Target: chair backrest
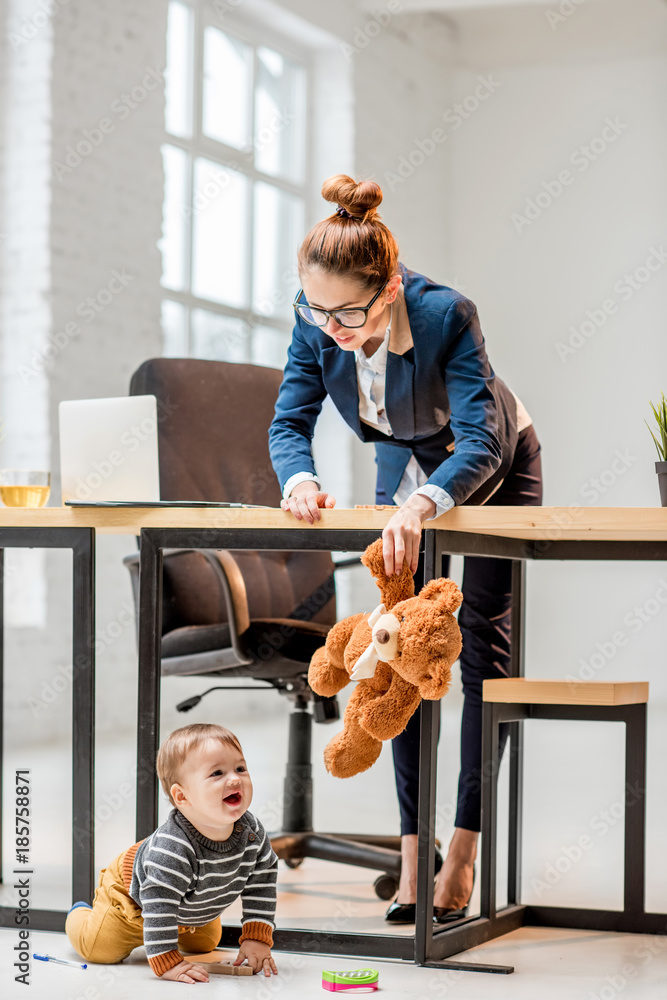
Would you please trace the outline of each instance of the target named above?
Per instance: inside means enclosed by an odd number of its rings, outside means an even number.
[[[131,378],[130,394],[155,394],[157,401],[161,499],[236,501],[273,506],[280,505],[281,491],[269,458],[268,431],[282,377],[281,371],[261,366],[194,359],[156,358],[144,362]],[[327,583],[334,570],[329,552],[251,551],[231,551],[244,577],[251,618],[285,618],[315,594],[315,610],[309,620],[330,625],[336,621],[335,595],[322,602],[321,594],[333,591]],[[215,610],[215,622],[201,620],[213,617],[203,609],[206,600],[193,600],[195,590],[205,594],[207,582],[203,576],[198,586],[191,562],[184,580],[168,580],[173,610],[172,622],[202,624],[224,621],[224,611]],[[200,607],[196,622],[186,604]]]

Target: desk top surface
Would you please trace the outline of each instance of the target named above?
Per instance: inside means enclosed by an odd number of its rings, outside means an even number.
[[[278,508],[254,509],[224,508],[85,508],[49,507],[34,509],[0,507],[0,527],[92,527],[104,533],[138,534],[142,527],[167,528],[194,528],[309,529],[382,530],[393,513],[393,509],[338,509],[323,511],[320,521],[310,526]],[[667,541],[667,507],[604,507],[460,506],[427,523],[425,527],[523,539],[645,541]]]

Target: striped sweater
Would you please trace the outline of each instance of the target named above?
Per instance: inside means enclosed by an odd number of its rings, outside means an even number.
[[[159,976],[184,959],[177,949],[179,927],[202,926],[213,920],[240,895],[242,902],[242,941],[250,937],[272,945],[276,899],[277,859],[263,826],[250,812],[246,812],[236,823],[227,841],[213,841],[203,835],[174,807],[166,821],[149,837],[128,851],[123,861],[123,873],[132,898],[142,910],[144,945],[153,971]]]

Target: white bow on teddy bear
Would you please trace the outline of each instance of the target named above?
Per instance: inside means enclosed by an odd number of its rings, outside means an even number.
[[[387,611],[385,605],[381,602],[368,617],[368,624],[372,630],[372,641],[358,659],[349,677],[355,681],[372,678],[375,674],[378,662],[389,662],[396,657],[398,646],[398,636],[400,625],[398,618],[392,613]]]

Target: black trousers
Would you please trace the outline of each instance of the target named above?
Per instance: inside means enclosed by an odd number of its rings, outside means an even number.
[[[482,689],[483,679],[508,676],[510,659],[511,597],[511,560],[465,556],[462,586],[463,600],[458,617],[463,643],[460,663],[464,700],[461,728],[461,760],[455,826],[473,831],[480,831],[481,803],[481,763]],[[513,463],[506,477],[485,505],[542,505],[541,446],[532,423],[520,433]],[[419,712],[415,712],[404,731],[392,741],[394,768],[401,820],[401,835],[418,833],[418,771],[420,731]],[[423,581],[423,556],[421,556],[414,582],[418,591]],[[450,556],[443,555],[441,575],[449,576]],[[378,483],[376,503],[391,503]],[[501,754],[509,731],[506,724],[500,729]]]

